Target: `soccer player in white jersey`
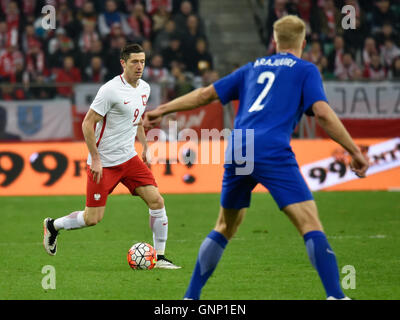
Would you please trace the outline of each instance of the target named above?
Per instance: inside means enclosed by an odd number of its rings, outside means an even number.
[[[83,134],[89,151],[87,163],[87,177],[86,206],[84,211],[75,211],[66,216],[56,219],[48,218],[44,219],[44,238],[43,242],[46,252],[51,255],[55,255],[57,250],[57,237],[60,229],[71,230],[95,225],[102,220],[105,211],[106,201],[108,196],[120,182],[128,188],[132,195],[138,195],[143,199],[149,208],[149,215],[150,224],[153,234],[153,244],[157,254],[156,268],[173,269],[180,268],[164,257],[168,230],[168,221],[163,199],[158,190],[157,185],[152,173],[146,165],[147,144],[144,129],[141,122],[141,117],[145,110],[146,104],[150,94],[150,85],[141,79],[143,73],[145,61],[145,54],[142,47],[137,44],[130,44],[121,49],[121,56],[120,61],[124,73],[115,77],[103,85],[99,90],[86,115],[82,125]],[[142,161],[137,154],[134,145],[136,135],[143,146]]]

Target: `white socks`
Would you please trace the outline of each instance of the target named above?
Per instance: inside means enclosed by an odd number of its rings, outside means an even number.
[[[155,210],[149,209],[149,221],[150,227],[153,233],[153,245],[158,255],[164,255],[168,233],[168,219],[165,208],[160,209]],[[84,219],[84,211],[75,211],[68,215],[54,220],[54,226],[56,230],[64,229],[69,230],[82,228],[87,226]]]
[[[153,232],[153,240],[154,248],[156,251],[157,255],[164,255],[166,244],[168,233],[168,219],[166,213],[165,206],[164,208],[155,210],[149,209],[150,218],[149,216],[150,227]]]
[[[68,230],[81,228],[86,226],[86,224],[84,220],[84,211],[75,211],[68,215],[57,219],[54,222],[54,226],[56,230],[63,229],[64,229]]]

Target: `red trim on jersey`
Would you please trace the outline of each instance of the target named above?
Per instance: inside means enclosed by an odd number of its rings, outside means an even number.
[[[98,147],[103,135],[105,129],[106,123],[106,117],[108,116],[104,116],[103,121],[102,129],[101,130],[99,139],[97,143],[96,142],[96,147]]]
[[[120,75],[120,78],[124,85],[125,85],[125,83],[122,77],[122,75]]]

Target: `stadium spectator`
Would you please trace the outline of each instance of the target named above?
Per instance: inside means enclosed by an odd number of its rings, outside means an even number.
[[[15,87],[13,84],[9,83],[5,84],[0,87],[1,91],[0,90],[1,95],[0,96],[0,100],[8,101],[12,101],[17,100],[17,98],[15,92]]]
[[[208,50],[207,46],[207,42],[202,38],[198,38],[196,44],[196,49],[194,55],[189,59],[187,59],[187,64],[189,72],[190,71],[196,75],[201,75],[205,70],[209,70],[213,69],[213,61],[212,56]]]
[[[21,51],[19,51],[17,46],[13,45],[8,45],[7,48],[0,53],[0,82],[8,82],[12,81],[13,78],[15,73],[17,63],[22,60],[23,62],[23,55]]]
[[[123,0],[119,2],[121,10],[126,14],[127,14],[131,13],[134,9],[134,6],[138,3],[140,3],[144,5],[145,1],[141,0]]]
[[[384,44],[386,39],[390,39],[394,41],[396,43],[400,43],[400,39],[398,34],[393,28],[392,24],[385,22],[382,27],[381,31],[377,33],[375,37],[378,47],[380,48],[385,45]]]
[[[216,81],[220,78],[218,72],[214,70],[207,70],[202,74],[201,79],[201,84],[198,86],[201,87],[208,86]]]
[[[97,56],[93,56],[95,57],[92,57],[90,65],[85,68],[84,76],[83,79],[85,82],[98,83],[104,83],[108,72],[106,68],[103,66],[103,62],[101,57]]]
[[[346,50],[350,50],[355,55],[359,55],[363,49],[365,38],[370,35],[369,29],[366,23],[365,19],[356,16],[356,28],[354,29],[349,28],[343,31],[343,37],[345,41],[346,46]]]
[[[192,7],[192,11],[197,14],[199,11],[199,0],[172,0],[172,14],[174,15],[180,11],[182,2],[187,1],[188,1],[191,3]]]
[[[47,54],[49,55],[53,55],[57,50],[61,48],[61,43],[68,43],[68,44],[72,49],[73,45],[73,40],[68,37],[64,28],[60,27],[61,28],[57,28],[55,32],[55,36],[49,39],[48,43]]]
[[[93,2],[91,1],[85,1],[81,9],[77,11],[76,18],[78,21],[87,20],[91,20],[97,23],[98,15],[96,11],[96,9]]]
[[[64,61],[65,56],[73,56],[75,61],[77,61],[77,53],[76,53],[73,40],[67,36],[63,28],[56,29],[57,39],[52,38],[49,42],[49,51],[48,62],[50,68],[62,68]],[[53,46],[56,48],[53,52]],[[55,41],[57,42],[52,42]]]
[[[63,61],[63,68],[58,69],[55,71],[56,75],[55,80],[57,84],[67,84],[63,85],[57,86],[57,94],[62,97],[66,97],[70,98],[73,94],[73,83],[77,83],[81,82],[81,73],[79,69],[74,66],[74,58],[71,56],[66,56]]]
[[[150,63],[150,59],[153,55],[153,46],[151,41],[147,39],[145,39],[142,43],[142,48],[145,54],[145,66],[149,65]]]
[[[104,40],[105,48],[110,48],[112,49],[118,47],[118,42],[120,37],[126,37],[126,34],[125,34],[121,25],[121,24],[116,22],[111,26],[110,33],[106,36]]]
[[[395,13],[391,10],[390,5],[390,1],[388,0],[376,0],[374,3],[374,9],[373,9],[370,23],[371,25],[371,30],[373,34],[375,34],[381,31],[384,23],[389,23],[393,25],[397,22],[397,18]]]
[[[20,5],[22,16],[23,14],[22,20],[24,20],[24,17],[31,16],[35,16],[41,8],[38,4],[38,1],[36,0],[20,0]]]
[[[152,30],[152,24],[151,19],[147,16],[145,12],[144,7],[141,3],[138,3],[134,6],[133,10],[127,20],[127,23],[131,30],[131,36],[134,42],[141,42],[145,39],[150,39]]]
[[[72,10],[68,7],[67,3],[60,3],[60,4],[56,11],[56,16],[57,20],[56,24],[57,28],[64,28],[68,37],[75,40],[76,37],[80,35],[81,29],[81,23],[75,19],[75,17]]]
[[[168,20],[164,28],[157,33],[154,40],[153,45],[154,50],[158,52],[160,52],[168,47],[171,39],[175,34],[176,32],[176,27],[175,22],[171,19],[169,20]]]
[[[393,60],[392,65],[389,72],[389,78],[393,80],[400,80],[400,55]]]
[[[320,63],[323,57],[323,52],[321,47],[321,43],[318,41],[312,41],[311,45],[310,50],[304,53],[302,58],[313,63],[317,65]]]
[[[15,69],[12,75],[11,76],[10,82],[16,86],[13,89],[13,95],[15,100],[22,100],[26,99],[28,92],[29,76],[27,72],[24,68],[24,63],[23,59],[18,59],[15,63]]]
[[[375,39],[372,37],[366,37],[364,43],[364,47],[362,53],[362,59],[364,66],[370,64],[372,55],[378,54],[378,50],[377,48]]]
[[[101,39],[99,34],[96,29],[96,22],[89,18],[85,18],[82,20],[83,30],[79,37],[78,44],[79,48],[82,53],[85,53],[91,50],[92,47],[94,42],[99,40]]]
[[[171,13],[172,9],[172,0],[146,0],[146,10],[149,15],[152,16],[159,10],[165,10],[166,12]]]
[[[317,17],[312,20],[316,20],[314,27],[319,34],[319,38],[324,42],[332,42],[334,38],[337,34],[341,34],[342,30],[341,24],[342,16],[340,11],[336,8],[333,0],[325,0],[322,5],[317,11]]]
[[[14,28],[9,28],[6,21],[1,19],[0,24],[0,51],[10,45],[16,46],[18,42],[18,30]]]
[[[180,37],[175,35],[171,39],[169,43],[169,47],[165,49],[161,52],[164,62],[164,67],[171,69],[172,65],[172,62],[177,62],[186,67],[185,60],[185,56],[183,50],[182,51],[181,41]]]
[[[373,80],[377,80],[377,81],[386,79],[387,75],[387,73],[386,69],[381,62],[380,56],[376,53],[371,55],[371,57],[370,61],[364,68],[363,77],[366,79]]]
[[[99,15],[98,20],[98,25],[101,37],[105,37],[110,34],[112,26],[116,23],[120,24],[123,30],[124,34],[129,34],[129,27],[126,22],[124,15],[119,11],[118,12],[118,7],[116,1],[112,0],[107,0],[105,4],[105,11]]]
[[[108,70],[107,80],[111,79],[122,72],[122,68],[120,62],[120,50],[126,45],[127,41],[125,37],[123,36],[119,36],[116,40],[116,47],[113,47],[109,49],[106,55],[105,62],[105,66]]]
[[[32,43],[41,42],[41,40],[40,38],[36,36],[35,31],[33,24],[28,24],[25,26],[25,30],[23,33],[21,37],[21,48],[23,52],[28,52],[29,48],[30,48]]]
[[[41,43],[38,41],[33,41],[30,44],[29,50],[28,48],[25,58],[26,64],[26,69],[29,75],[29,79],[33,82],[36,82],[38,77],[41,76],[47,77],[49,74],[48,70],[46,67],[46,61],[45,54],[41,47]]]
[[[343,56],[345,48],[345,45],[343,37],[339,35],[337,35],[334,39],[333,45],[333,49],[328,56],[328,68],[329,72],[334,73],[334,70],[338,68],[342,64]]]
[[[143,80],[152,83],[152,88],[151,86],[152,93],[147,103],[147,110],[154,108],[161,104],[165,99],[166,94],[165,85],[171,80],[169,71],[164,66],[163,60],[163,56],[159,54],[155,54],[151,59],[150,65],[145,68],[143,74]]]
[[[334,75],[340,80],[357,80],[361,78],[362,74],[360,69],[356,63],[355,62],[353,56],[350,52],[347,52],[343,54],[343,59],[342,64],[337,66],[334,71]]]
[[[392,64],[394,59],[398,56],[400,56],[400,48],[396,45],[392,39],[389,38],[385,40],[384,45],[381,49],[381,58],[383,62],[385,67],[389,68]]]
[[[313,4],[314,0],[304,0],[302,1],[298,1],[296,4],[296,9],[299,15],[304,21],[306,24],[306,36],[310,35],[311,31],[311,23],[315,20],[310,18],[315,16],[313,11]]]
[[[153,24],[152,31],[153,35],[155,35],[164,29],[166,24],[170,19],[171,15],[166,6],[159,6],[157,10],[152,15],[152,26]]]
[[[4,49],[6,47],[8,42],[9,42],[8,38],[9,38],[8,30],[6,21],[2,20],[0,20],[0,50]]]
[[[42,75],[40,75],[35,78],[35,82],[33,87],[32,85],[29,90],[30,94],[30,97],[34,99],[49,99],[53,98],[56,94],[56,90],[52,84],[49,85],[47,78]]]
[[[287,0],[276,0],[270,2],[272,5],[268,11],[268,17],[267,17],[265,30],[266,30],[266,45],[268,49],[268,53],[271,53],[274,49],[271,42],[273,33],[273,25],[275,21],[289,13],[287,6]]]
[[[9,1],[6,7],[5,16],[6,14],[6,22],[9,29],[13,29],[17,31],[17,33],[20,29],[20,24],[21,20],[20,15],[20,11],[18,5],[16,1]]]
[[[92,57],[97,56],[101,57],[103,62],[104,61],[105,61],[106,56],[104,48],[102,41],[99,38],[98,40],[94,40],[91,45],[89,51],[85,52],[81,52],[79,59],[80,59],[82,67],[83,66],[87,66],[89,65],[92,58]]]
[[[35,34],[44,41],[46,41],[53,36],[54,32],[51,28],[47,29],[44,28],[42,24],[43,19],[45,18],[47,14],[45,13],[41,13],[41,15],[37,16],[32,22],[34,26],[35,30]]]
[[[178,13],[174,14],[173,19],[176,25],[176,29],[179,30],[185,30],[187,27],[187,20],[190,15],[195,15],[198,19],[199,26],[200,32],[204,33],[205,30],[203,21],[202,20],[199,15],[198,15],[194,12],[193,7],[191,2],[186,0],[187,1],[182,1],[180,5],[180,9]]]
[[[171,75],[173,76],[172,80],[173,84],[173,90],[170,90],[168,97],[170,100],[188,93],[194,89],[190,76],[182,70],[181,66],[178,64],[174,63],[171,70]]]
[[[194,55],[195,53],[196,43],[199,38],[207,39],[205,35],[201,30],[199,25],[199,21],[196,15],[190,15],[187,19],[187,29],[185,33],[183,33],[182,38],[183,45],[182,48],[184,52],[185,57],[189,57]]]

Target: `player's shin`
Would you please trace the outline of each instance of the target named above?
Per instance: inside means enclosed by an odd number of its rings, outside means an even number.
[[[195,268],[193,272],[189,286],[185,294],[185,299],[191,299],[196,300],[200,299],[201,290],[215,269],[223,253],[228,241],[222,234],[214,230],[210,232],[210,233],[203,242],[200,247],[198,257]]]
[[[82,228],[87,226],[84,219],[84,211],[75,211],[68,215],[54,220],[54,227],[56,230],[65,229],[67,230],[76,229]]]
[[[325,235],[322,231],[310,231],[303,236],[309,257],[312,264],[317,271],[325,289],[327,297],[333,297],[337,299],[340,299],[345,297],[340,285],[340,279],[336,257]]]
[[[150,218],[149,216],[150,227],[153,233],[153,244],[155,251],[156,249],[157,256],[162,256],[165,252],[166,243],[168,235],[168,216],[167,218],[165,207],[161,209],[149,209]]]

